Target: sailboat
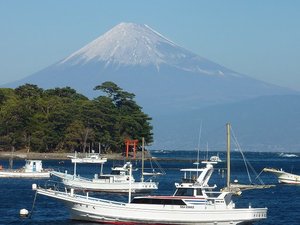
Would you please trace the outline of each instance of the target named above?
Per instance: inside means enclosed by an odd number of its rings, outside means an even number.
[[[260,180],[261,184],[253,184],[250,176],[246,161],[244,154],[240,151],[244,160],[248,176],[250,183],[248,184],[244,184],[238,183],[237,179],[236,181],[235,179],[233,183],[231,181],[231,163],[230,159],[231,155],[230,153],[231,143],[231,138],[230,140],[231,135],[230,133],[231,129],[231,125],[228,123],[226,124],[227,142],[227,186],[221,190],[228,191],[229,191],[236,195],[241,195],[242,191],[247,190],[257,189],[261,189],[273,187],[276,185],[267,185],[262,182],[262,180]]]

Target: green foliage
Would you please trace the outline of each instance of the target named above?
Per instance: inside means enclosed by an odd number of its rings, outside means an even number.
[[[148,115],[143,112],[141,107],[137,105],[134,99],[135,95],[125,91],[112,82],[105,82],[95,87],[95,90],[99,90],[106,95],[90,100],[69,87],[59,88],[44,90],[35,85],[29,84],[22,85],[15,89],[4,88],[0,89],[0,149],[8,150],[12,148],[19,149],[26,149],[30,151],[48,152],[53,151],[86,151],[91,148],[97,150],[100,145],[102,151],[111,152],[120,152],[124,147],[124,139],[136,139],[141,140],[143,136],[148,144],[153,141],[152,127],[150,123],[151,119]]]

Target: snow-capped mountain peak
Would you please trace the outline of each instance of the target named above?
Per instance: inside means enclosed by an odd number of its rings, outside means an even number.
[[[164,61],[167,57],[160,49],[162,45],[168,45],[176,48],[180,48],[171,41],[166,38],[146,25],[142,25],[131,23],[121,23],[116,26],[107,32],[65,59],[60,63],[64,63],[71,61],[74,63],[85,63],[92,60],[104,61],[107,63],[113,63],[129,65],[135,65],[140,64],[142,65],[153,64],[157,65]]]
[[[92,62],[100,62],[107,66],[111,65],[115,67],[122,66],[154,66],[159,71],[160,67],[162,64],[185,71],[216,76],[224,76],[228,75],[239,76],[239,74],[229,70],[224,67],[212,62],[193,53],[179,46],[156,31],[148,26],[149,25],[130,23],[120,23],[104,34],[77,51],[60,62],[59,64],[80,65]]]

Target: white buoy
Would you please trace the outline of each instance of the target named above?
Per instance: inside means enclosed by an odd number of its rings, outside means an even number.
[[[32,184],[32,190],[37,190],[37,184],[33,183],[35,184]]]
[[[30,212],[26,209],[21,209],[20,212],[20,216],[23,217],[27,217],[29,213]]]

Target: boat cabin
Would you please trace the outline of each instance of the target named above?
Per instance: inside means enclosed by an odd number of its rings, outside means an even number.
[[[42,162],[41,160],[26,160],[25,168],[25,172],[41,172],[43,171]]]
[[[202,191],[202,189],[200,188],[177,188],[173,196],[191,196],[195,197],[199,196],[203,196]]]
[[[129,175],[129,170],[127,168],[121,167],[114,167],[116,168],[112,168],[111,175],[118,175],[122,176]]]
[[[203,168],[181,169],[184,174],[183,178],[181,183],[175,183],[176,189],[175,193],[171,196],[157,196],[135,197],[130,203],[141,204],[145,204],[168,205],[200,205],[205,204],[208,202],[217,202],[220,204],[224,204],[225,202],[224,200],[228,198],[226,193],[211,191],[217,186],[209,186],[207,182],[210,178],[213,171],[213,163],[209,162],[204,162],[207,166]],[[227,204],[231,201],[229,200]]]
[[[96,179],[111,183],[128,182],[129,182],[130,178],[130,173],[129,169],[130,163],[127,163],[123,166],[113,167],[110,174],[104,174],[96,175],[95,178]],[[135,180],[133,176],[131,174],[131,182],[135,182]]]

